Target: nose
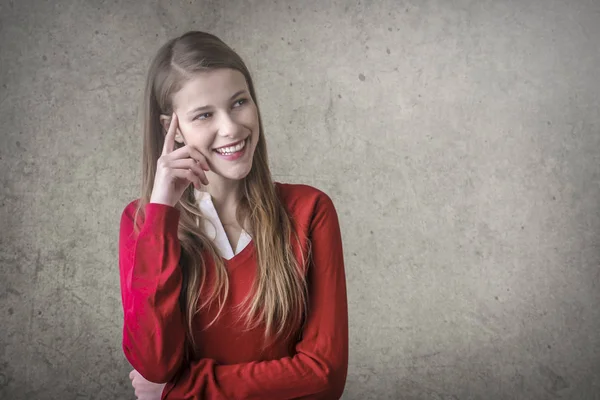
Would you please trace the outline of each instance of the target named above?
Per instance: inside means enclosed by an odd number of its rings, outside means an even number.
[[[241,136],[243,132],[243,125],[228,113],[223,113],[219,122],[219,134],[222,136],[234,138]]]

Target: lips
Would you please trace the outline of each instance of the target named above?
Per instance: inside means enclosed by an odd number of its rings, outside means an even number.
[[[216,156],[222,159],[229,161],[235,161],[242,158],[247,152],[247,144],[249,140],[249,137],[244,140],[240,142],[235,146],[231,148],[233,150],[213,150]]]
[[[245,140],[247,139],[243,139],[236,142],[231,143],[220,147],[215,148],[212,150],[216,150],[223,149],[229,147],[233,147],[239,144]]]

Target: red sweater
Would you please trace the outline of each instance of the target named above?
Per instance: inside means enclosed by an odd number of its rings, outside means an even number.
[[[122,214],[120,227],[119,258],[121,290],[124,313],[123,350],[130,364],[150,382],[167,382],[161,399],[337,399],[341,397],[346,380],[348,360],[348,311],[342,243],[338,217],[331,199],[323,192],[309,185],[276,183],[277,193],[295,221],[302,243],[301,250],[294,244],[294,251],[299,262],[300,251],[305,252],[310,239],[312,247],[312,261],[306,273],[309,285],[309,312],[301,340],[280,341],[271,346],[266,353],[260,354],[264,330],[243,331],[243,321],[238,323],[232,309],[249,293],[256,271],[256,252],[252,241],[229,261],[224,259],[230,279],[230,293],[221,316],[211,328],[203,330],[216,314],[217,307],[212,307],[206,312],[198,314],[193,323],[197,328],[195,335],[200,351],[200,358],[183,366],[185,328],[178,300],[182,284],[182,274],[178,265],[181,248],[177,235],[180,210],[170,206],[150,203],[145,208],[145,216],[139,236],[133,232],[133,217],[137,200],[127,205]],[[207,261],[207,284],[214,276],[214,261],[210,257]]]

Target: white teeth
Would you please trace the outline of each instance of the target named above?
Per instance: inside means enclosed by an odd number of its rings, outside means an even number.
[[[230,155],[241,150],[241,149],[245,147],[246,140],[243,141],[235,146],[228,147],[217,149],[215,150],[221,154],[226,155]]]

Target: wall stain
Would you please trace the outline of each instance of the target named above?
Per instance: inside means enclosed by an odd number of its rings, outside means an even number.
[[[35,282],[37,282],[39,278],[40,273],[43,271],[44,267],[42,263],[41,250],[42,249],[38,249],[36,258],[35,263],[34,283]]]
[[[4,387],[8,385],[9,381],[8,377],[5,374],[1,373],[0,374],[0,387]]]
[[[549,379],[551,385],[549,389],[551,392],[556,393],[562,390],[570,387],[569,383],[565,379],[565,378],[561,376],[554,371],[549,367],[544,365],[540,365],[539,369],[541,374],[545,377]]]

